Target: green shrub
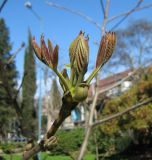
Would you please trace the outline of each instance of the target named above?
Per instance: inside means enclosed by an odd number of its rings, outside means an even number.
[[[23,148],[25,145],[25,143],[21,142],[13,142],[9,143],[10,142],[6,143],[1,143],[0,146],[1,150],[2,149],[4,153],[8,154],[12,153],[14,149],[21,148]]]
[[[118,137],[116,138],[115,143],[115,147],[117,151],[122,152],[132,143],[132,140],[130,136],[126,133],[124,136]]]
[[[79,150],[83,141],[84,135],[84,129],[80,128],[76,128],[72,130],[59,130],[56,135],[58,139],[58,143],[57,147],[54,148],[52,152],[51,150],[51,154],[58,154],[56,155],[60,154],[67,155],[69,153],[71,153]]]

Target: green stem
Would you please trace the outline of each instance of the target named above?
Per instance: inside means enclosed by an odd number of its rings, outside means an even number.
[[[71,68],[71,72],[70,77],[71,86],[74,86],[76,75],[75,70]]]
[[[86,82],[87,85],[89,85],[92,80],[97,74],[102,67],[106,62],[105,60],[98,68],[95,68],[87,79]]]
[[[76,87],[82,83],[84,75],[82,74],[80,74],[77,81],[76,86]]]
[[[102,67],[97,67],[99,68],[95,68],[87,79],[86,82],[87,85],[89,85],[92,80],[96,75],[100,69]]]
[[[59,73],[57,69],[54,70],[54,71],[60,79],[62,82],[64,86],[67,91],[71,88],[70,87],[66,80],[60,72]]]

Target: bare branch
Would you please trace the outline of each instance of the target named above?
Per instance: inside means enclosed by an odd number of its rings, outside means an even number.
[[[60,5],[52,2],[47,2],[45,3],[49,5],[49,6],[57,8],[71,13],[75,15],[79,16],[84,19],[90,23],[94,25],[99,29],[100,29],[100,24],[90,17],[79,11],[73,10],[71,9]]]
[[[138,1],[134,8],[129,11],[131,12],[129,12],[117,23],[113,26],[111,30],[113,30],[121,24],[124,20],[138,8],[144,0],[138,0]]]
[[[149,99],[142,102],[138,103],[137,104],[130,107],[121,112],[114,114],[105,118],[100,120],[93,123],[92,127],[94,127],[98,125],[100,125],[115,118],[117,118],[124,115],[125,114],[138,108],[148,104],[152,102],[152,97],[150,98]]]
[[[96,90],[93,101],[93,103],[91,107],[91,111],[90,111],[88,123],[86,127],[87,128],[84,140],[81,146],[81,147],[77,160],[82,160],[83,157],[85,153],[87,146],[89,137],[91,133],[93,120],[94,113],[96,105],[96,103],[98,98],[99,92],[97,87]],[[104,18],[103,22],[101,26],[101,31],[103,35],[105,33],[105,29],[107,22],[108,15],[110,3],[110,0],[106,0],[106,4],[104,14]],[[98,78],[100,77],[97,77],[97,86],[99,81],[98,80]]]
[[[101,26],[102,36],[105,32],[105,28],[107,23],[109,8],[110,4],[110,0],[107,0],[106,3],[104,15],[104,18]]]
[[[105,89],[100,91],[97,89],[94,96],[93,103],[92,103],[90,112],[88,126],[86,127],[87,129],[86,134],[84,140],[82,144],[82,147],[81,147],[79,156],[77,160],[81,160],[85,152],[87,145],[88,141],[93,125],[94,125],[93,120],[94,112],[96,104],[98,97],[99,94],[106,92],[118,86],[119,85],[121,85],[124,81],[128,79],[136,73],[138,73],[136,72],[140,70],[139,69],[135,69],[134,71],[129,74],[129,75],[125,77],[120,81],[109,87]]]
[[[129,13],[133,10],[128,10],[130,11],[126,11],[118,15],[112,17],[108,19],[107,23],[113,22],[112,21],[117,19],[118,18],[119,18],[123,16],[129,15],[132,13]],[[134,9],[134,13],[136,11],[144,10],[143,9],[151,8],[152,6],[151,2],[150,4],[142,6],[143,7],[138,7]]]
[[[8,0],[4,0],[1,5],[0,8],[0,12],[1,12],[5,5]]]
[[[117,82],[111,86],[99,91],[99,94],[104,93],[120,85],[125,81],[131,77],[138,72],[136,71],[139,71],[139,68],[138,68],[134,70],[125,77],[120,81]]]
[[[86,128],[87,128],[86,132],[85,137],[82,144],[79,155],[77,159],[78,160],[82,160],[83,157],[87,147],[88,141],[91,131],[92,127],[91,128],[92,124],[92,121],[93,117],[96,104],[98,96],[98,92],[96,90],[95,94],[92,106],[91,105],[91,109],[89,117],[89,121]]]
[[[132,13],[136,11],[139,11],[144,9],[151,8],[152,6],[152,4],[145,5],[141,7],[140,8],[141,3],[145,0],[139,0],[134,8],[130,10],[120,14],[112,17],[108,19],[106,23],[109,23],[114,20],[123,16],[126,16],[123,18],[118,22],[119,24],[116,24],[112,29],[116,28],[120,23],[121,23]],[[99,30],[100,28],[100,24],[97,22],[92,18],[79,11],[73,10],[69,8],[62,6],[53,2],[46,2],[48,5],[59,9],[64,10],[71,13],[81,17],[90,23],[91,23],[97,27]],[[103,2],[104,1],[100,0],[101,7],[104,15],[105,15],[105,9],[103,3]]]
[[[101,8],[104,16],[105,12],[105,8],[103,2],[103,0],[100,0]]]
[[[16,56],[22,49],[25,45],[25,43],[23,41],[20,46],[17,50],[17,51],[14,52],[11,56],[6,65],[11,63]]]
[[[120,85],[125,81],[131,77],[135,74],[137,73],[137,70],[138,72],[140,68],[136,68],[138,69],[135,69],[131,72],[125,77],[119,81],[108,87],[104,89],[100,90],[98,90],[98,94],[101,94],[106,92]]]

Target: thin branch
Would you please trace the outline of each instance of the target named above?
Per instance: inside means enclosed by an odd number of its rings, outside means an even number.
[[[117,118],[124,115],[124,114],[129,113],[129,112],[134,110],[138,108],[148,104],[152,102],[152,97],[149,98],[149,99],[135,105],[131,106],[131,107],[126,109],[123,111],[112,115],[100,120],[93,123],[92,126],[93,127],[98,126],[96,125],[100,125],[111,120],[115,118]]]
[[[11,63],[16,56],[22,49],[25,45],[25,43],[23,41],[20,46],[11,56],[6,65]]]
[[[104,16],[105,13],[105,8],[103,2],[103,0],[100,0],[100,1],[101,8]]]
[[[121,80],[115,83],[111,86],[106,88],[99,91],[99,94],[104,93],[120,85],[125,81],[131,77],[138,72],[136,71],[139,71],[139,68],[137,69],[135,69],[131,72],[125,77]]]
[[[98,90],[96,90],[94,97],[93,102],[91,106],[91,109],[89,117],[89,122],[87,128],[86,134],[84,140],[82,144],[82,148],[81,146],[79,157],[78,160],[82,160],[80,159],[82,158],[87,146],[88,141],[92,128],[93,124],[94,125],[93,121],[93,117],[96,104],[98,97],[99,94],[106,92],[118,86],[119,85],[121,85],[124,81],[128,79],[132,76],[138,71],[139,71],[139,69],[135,69],[134,71],[129,74],[129,75],[125,77],[120,81],[109,87],[105,89],[100,91]]]
[[[2,12],[2,10],[4,7],[7,1],[8,0],[4,0],[1,5],[0,8],[0,12]]]
[[[96,91],[94,96],[93,103],[91,107],[91,111],[90,111],[88,123],[86,127],[87,128],[86,131],[85,137],[83,142],[81,146],[81,147],[77,160],[82,160],[83,157],[85,153],[88,143],[89,138],[91,133],[93,120],[94,113],[96,105],[97,99],[98,99],[99,91],[98,93],[98,88],[96,88]],[[106,4],[104,14],[104,18],[103,22],[101,26],[101,31],[103,35],[105,33],[105,29],[107,22],[108,15],[110,3],[110,0],[106,0]],[[98,81],[99,83],[98,79],[99,77],[97,75],[97,87],[98,85]]]
[[[97,27],[99,30],[100,28],[100,24],[97,22],[92,18],[88,16],[81,12],[74,10],[71,9],[60,5],[52,2],[46,2],[48,5],[59,9],[64,10],[71,13],[81,17],[90,23],[91,23]],[[145,5],[141,7],[140,8],[140,4],[144,1],[143,0],[139,0],[135,7],[134,8],[130,10],[120,14],[112,17],[107,20],[107,23],[109,23],[114,20],[123,16],[126,16],[123,18],[118,22],[119,24],[117,24],[113,27],[113,29],[118,26],[115,26],[118,25],[123,22],[130,14],[136,11],[139,11],[144,9],[151,8],[152,6],[152,4]],[[102,9],[103,13],[105,13],[105,9],[103,3],[103,2],[104,1],[100,0],[100,2]]]
[[[105,28],[107,23],[108,17],[109,8],[110,4],[110,0],[107,0],[106,3],[104,15],[104,18],[101,26],[102,36],[105,32]]]
[[[124,16],[120,21],[113,26],[111,30],[113,30],[117,28],[126,18],[136,10],[136,8],[138,8],[144,0],[139,0],[133,9],[131,9],[129,13]]]
[[[35,10],[34,11],[32,7],[31,9],[30,9],[34,16],[40,21],[42,21],[42,19]]]
[[[125,77],[119,81],[115,83],[111,86],[106,88],[99,91],[99,95],[100,94],[104,93],[120,85],[125,81],[130,78],[134,75],[139,71],[140,71],[141,68],[136,68],[138,69],[135,69],[131,72]],[[149,63],[149,66],[151,66],[151,63]],[[148,69],[148,68],[147,67],[147,69]]]
[[[94,141],[96,153],[96,160],[99,160],[99,151],[97,137],[97,132],[94,132],[93,137],[94,137]]]
[[[119,81],[108,87],[104,89],[98,91],[98,94],[101,94],[106,92],[120,85],[125,81],[130,78],[137,73],[140,69],[141,68],[136,68],[138,69],[135,69],[131,72],[125,77]],[[90,99],[89,98],[89,100],[90,100]]]
[[[108,19],[107,23],[113,22],[112,21],[117,19],[118,18],[123,17],[121,16],[125,16],[129,14],[130,14],[131,10],[124,12],[118,15],[112,17]],[[136,7],[138,8],[134,9],[134,13],[136,11],[144,10],[143,9],[151,8],[152,6],[152,4],[147,4],[149,5],[145,5],[141,7]]]
[[[131,10],[124,12],[112,17],[108,19],[107,23],[109,23],[117,19],[118,18],[123,17],[121,16],[125,16],[130,13]],[[152,3],[151,3],[147,5],[145,5],[141,7],[136,8],[134,11],[139,11],[144,9],[151,8],[152,7]]]
[[[66,11],[78,16],[79,16],[84,19],[90,23],[94,25],[99,29],[100,29],[100,24],[90,17],[79,11],[73,10],[71,9],[60,5],[52,2],[46,2],[46,4],[52,7],[53,7]]]
[[[79,155],[77,159],[78,160],[82,160],[83,157],[87,147],[89,136],[90,138],[90,135],[92,127],[91,128],[92,122],[94,111],[96,104],[98,96],[98,94],[96,91],[94,98],[93,103],[91,107],[90,115],[89,116],[89,120],[88,124],[86,128],[87,128],[85,136],[81,147]]]

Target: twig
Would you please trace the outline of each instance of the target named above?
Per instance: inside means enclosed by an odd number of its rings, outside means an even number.
[[[139,67],[138,69],[135,69],[131,72],[125,77],[121,80],[115,83],[111,86],[106,88],[99,91],[99,94],[104,93],[120,85],[125,81],[131,77],[135,74],[136,74],[137,71],[139,71]]]
[[[100,1],[101,8],[104,16],[105,13],[105,8],[103,2],[103,0],[100,0]]]
[[[104,89],[98,91],[98,93],[99,95],[108,91],[120,85],[125,81],[130,78],[138,72],[141,68],[136,68],[138,69],[135,69],[131,72],[125,77],[119,81],[108,87]],[[150,64],[151,64],[151,63],[150,62]],[[89,100],[90,100],[90,99],[89,98]]]
[[[93,123],[92,126],[93,127],[98,126],[96,125],[100,125],[115,118],[117,118],[124,115],[125,114],[138,108],[148,104],[152,102],[152,97],[149,98],[149,99],[137,104],[130,107],[121,112],[117,113],[102,119]]]
[[[31,11],[34,15],[39,21],[42,21],[42,19],[34,9],[33,11],[33,8],[30,9]]]
[[[124,16],[125,16],[130,13],[131,10],[124,12],[118,15],[112,17],[108,19],[107,23],[109,23],[116,19],[121,17]],[[145,5],[141,7],[136,7],[138,8],[134,9],[134,13],[136,11],[144,10],[143,9],[151,8],[152,6],[152,4],[147,4],[149,5]]]
[[[94,136],[94,140],[96,152],[96,160],[99,160],[99,151],[97,139],[97,133],[95,131],[93,135]]]
[[[91,132],[92,126],[92,120],[94,112],[95,106],[96,106],[96,102],[98,97],[98,93],[96,92],[94,97],[93,104],[92,104],[89,118],[89,121],[86,128],[87,128],[83,142],[81,147],[79,155],[77,159],[78,160],[82,160],[83,157],[87,147],[89,137]]]
[[[105,32],[105,28],[107,23],[108,17],[109,8],[110,4],[110,0],[107,0],[106,3],[106,5],[104,13],[104,18],[101,26],[102,26],[101,28],[102,36]]]
[[[52,2],[47,2],[45,3],[52,7],[58,8],[59,9],[64,10],[71,13],[81,17],[87,21],[94,25],[99,29],[100,29],[100,24],[95,21],[95,20],[90,17],[79,11],[73,10],[71,9],[60,5]]]
[[[129,74],[129,75],[125,77],[120,81],[109,87],[105,89],[100,91],[98,90],[96,91],[94,97],[93,102],[91,106],[91,109],[89,117],[89,122],[87,128],[86,134],[81,148],[80,151],[81,158],[84,156],[82,155],[85,151],[87,146],[87,143],[92,129],[93,123],[94,125],[93,121],[93,117],[96,104],[97,99],[99,94],[106,92],[118,86],[119,85],[120,85],[126,80],[135,74],[139,69],[135,69],[134,71]],[[77,160],[81,160],[80,158]]]
[[[11,63],[16,56],[22,49],[25,45],[25,44],[26,43],[22,42],[20,47],[12,54],[6,65]]]
[[[99,91],[98,93],[98,88],[96,88],[96,91],[94,96],[93,103],[91,107],[91,110],[89,115],[89,119],[88,123],[86,127],[87,128],[84,140],[81,146],[81,147],[77,160],[82,160],[83,157],[85,153],[87,146],[90,134],[91,134],[93,120],[94,112],[96,106],[97,98],[98,100]],[[104,34],[107,21],[108,15],[109,10],[110,0],[106,0],[105,12],[104,13],[104,18],[101,29],[102,33],[103,34]],[[97,78],[97,87],[98,85],[98,76]]]
[[[82,144],[82,148],[81,146],[79,157],[81,154],[81,159],[80,158],[77,160],[81,160],[85,151],[87,146],[88,140],[91,133],[92,128],[93,124],[93,117],[96,104],[99,94],[106,92],[120,85],[126,80],[128,79],[136,73],[139,69],[135,69],[135,70],[131,72],[128,76],[124,77],[122,80],[107,88],[100,91],[98,90],[96,90],[93,101],[93,104],[92,104],[90,113],[89,118],[89,122],[87,128],[87,129],[84,140]]]
[[[113,30],[121,24],[126,18],[136,10],[136,8],[138,8],[144,0],[138,0],[138,1],[134,8],[129,11],[131,12],[129,12],[117,23],[113,26],[111,30]]]
[[[144,9],[151,8],[152,6],[152,4],[145,5],[141,7],[139,7],[143,0],[139,0],[135,7],[134,8],[130,10],[120,14],[112,17],[107,20],[107,23],[109,23],[114,20],[123,16],[126,16],[118,22],[112,29],[113,29],[119,25],[121,23],[132,13],[136,11],[139,11]],[[100,24],[90,17],[81,12],[74,10],[68,8],[52,2],[46,2],[48,5],[56,8],[61,9],[76,15],[81,17],[90,23],[91,23],[97,27],[99,30],[100,28]],[[105,9],[103,3],[103,2],[104,1],[100,0],[100,2],[103,13],[105,13]]]
[[[99,94],[104,93],[120,85],[125,81],[134,75],[139,71],[140,71],[141,68],[136,68],[138,69],[135,69],[131,72],[125,77],[121,80],[117,82],[111,86],[99,91]],[[151,66],[151,62],[150,65],[148,66]]]
[[[0,12],[1,12],[5,5],[7,1],[8,0],[4,0],[1,6],[0,7]]]

